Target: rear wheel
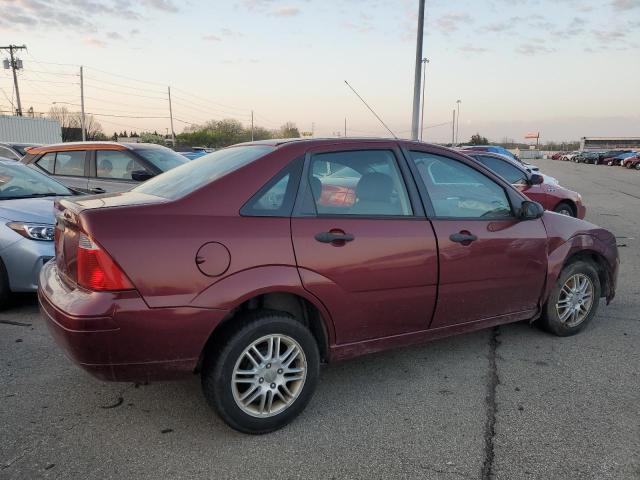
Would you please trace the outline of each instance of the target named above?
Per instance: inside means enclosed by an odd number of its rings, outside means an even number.
[[[636,170],[640,170],[640,162],[639,162],[635,164],[635,168]]]
[[[561,273],[555,284],[547,302],[543,309],[543,313],[540,322],[540,326],[551,333],[560,336],[569,336],[578,333],[596,314],[601,293],[601,288],[598,273],[590,262],[580,260],[566,266]]]
[[[312,334],[304,325],[285,313],[272,311],[258,311],[238,320],[238,324],[224,336],[224,341],[214,345],[204,363],[202,375],[203,391],[208,402],[228,425],[241,432],[253,434],[267,433],[283,427],[294,419],[306,406],[313,394],[318,380],[320,357],[318,347]]]
[[[555,207],[554,212],[559,213],[563,215],[574,217],[576,216],[576,215],[572,206],[566,202],[561,202]]]

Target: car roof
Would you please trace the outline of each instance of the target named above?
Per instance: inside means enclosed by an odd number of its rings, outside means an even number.
[[[293,144],[299,144],[303,143],[312,146],[361,143],[382,143],[397,142],[405,144],[409,144],[442,148],[448,148],[441,145],[423,142],[402,138],[380,137],[312,137],[314,138],[305,137],[303,138],[296,138],[274,139],[261,140],[236,144],[230,147],[257,145],[263,145],[277,147]]]
[[[35,154],[63,151],[90,150],[96,150],[100,149],[111,150],[132,150],[144,148],[156,148],[161,147],[160,145],[145,143],[124,143],[105,141],[89,141],[87,142],[69,142],[33,147],[29,149],[28,153]]]

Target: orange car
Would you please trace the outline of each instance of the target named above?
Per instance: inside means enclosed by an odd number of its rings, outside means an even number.
[[[170,149],[160,145],[141,143],[91,142],[72,142],[29,148],[21,161],[54,177],[68,187],[80,192],[95,194],[126,191],[143,181],[187,162],[186,158]]]

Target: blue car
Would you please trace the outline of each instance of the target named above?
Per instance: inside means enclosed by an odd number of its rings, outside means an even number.
[[[619,155],[612,158],[607,159],[607,165],[612,166],[618,166],[622,165],[624,160],[627,158],[637,155],[637,153],[635,152],[626,152],[628,153],[623,153]]]
[[[186,152],[176,152],[186,157],[189,161],[193,160],[212,152],[216,150],[212,148],[198,147],[192,147],[192,151]]]
[[[74,195],[71,190],[46,175],[13,160],[0,158],[0,310],[9,304],[12,292],[35,292],[37,288],[37,280],[41,267],[54,256],[54,202],[56,197]]]

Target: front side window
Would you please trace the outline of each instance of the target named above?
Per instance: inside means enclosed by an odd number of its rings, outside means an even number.
[[[85,176],[85,163],[86,151],[70,151],[68,152],[57,152],[54,170],[54,174],[58,175],[73,176]]]
[[[527,184],[527,178],[526,174],[516,167],[510,164],[506,161],[490,156],[480,155],[475,157],[478,161],[498,175],[502,177],[512,184]]]
[[[104,150],[106,151],[96,151],[96,177],[104,179],[133,180],[132,175],[133,172],[146,172],[146,168],[126,152],[122,151]]]
[[[326,153],[317,154],[312,156],[307,180],[313,197],[316,214],[323,215],[402,216],[413,215],[405,185],[400,174],[394,153],[388,150],[363,150]]]
[[[512,211],[506,192],[500,185],[473,168],[461,162],[442,156],[423,152],[411,151],[411,158],[417,169],[431,201],[436,217],[453,218],[506,218],[512,216]]]

